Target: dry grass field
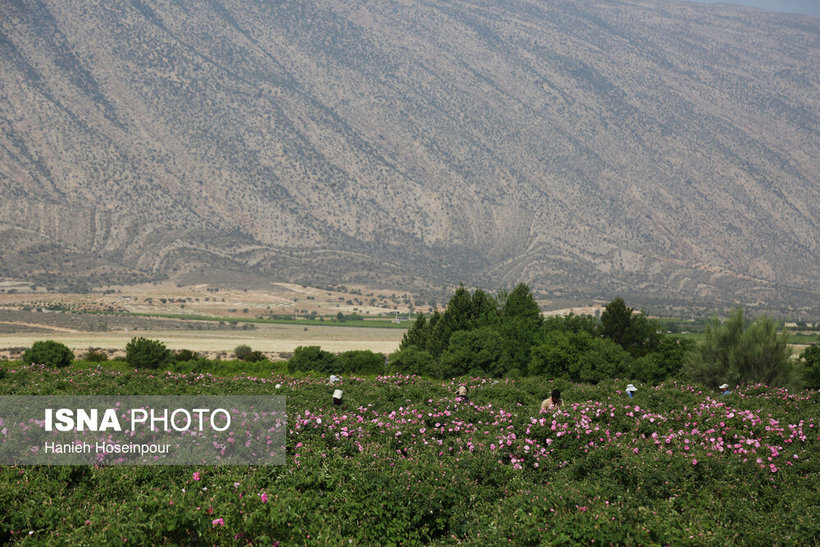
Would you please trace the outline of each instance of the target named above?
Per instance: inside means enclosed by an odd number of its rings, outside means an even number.
[[[316,345],[333,352],[362,349],[386,354],[396,350],[406,329],[400,328],[365,328],[337,325],[330,321],[338,314],[356,314],[366,319],[398,319],[407,327],[415,313],[432,311],[429,304],[416,295],[396,289],[337,285],[319,288],[286,283],[271,283],[265,288],[225,288],[205,284],[183,285],[172,280],[138,285],[101,287],[88,294],[67,294],[51,292],[23,281],[0,281],[0,358],[16,358],[35,341],[49,339],[64,343],[81,356],[90,348],[106,349],[112,356],[124,354],[125,344],[135,336],[162,340],[170,349],[189,349],[210,357],[228,357],[239,344],[245,344],[275,359],[285,358],[299,345]],[[312,316],[326,318],[328,325],[297,325],[250,322],[256,319],[287,318],[305,319]],[[544,313],[600,313],[600,306],[549,311]],[[549,302],[538,302],[544,308],[549,308]]]
[[[58,332],[45,334],[39,333],[0,334],[0,344],[9,358],[15,358],[7,348],[28,348],[37,340],[51,339],[65,344],[80,355],[90,348],[103,348],[111,351],[113,355],[124,354],[124,347],[132,337],[137,336],[161,340],[169,349],[189,349],[211,357],[230,355],[236,346],[245,344],[266,354],[273,359],[281,358],[301,345],[318,345],[331,352],[339,352],[357,349],[364,349],[382,353],[390,353],[396,350],[405,331],[398,329],[281,325],[264,324],[253,330],[207,331],[190,330],[186,331],[153,330],[149,331],[79,332],[70,333]]]
[[[33,289],[29,284],[5,282],[0,289],[0,357],[17,358],[22,350],[38,340],[51,339],[64,343],[81,355],[91,348],[101,348],[113,355],[123,354],[126,343],[134,336],[159,339],[171,349],[189,349],[211,357],[229,356],[237,345],[246,344],[274,359],[283,358],[300,345],[316,345],[333,352],[361,349],[390,354],[398,346],[405,329],[248,323],[252,319],[280,317],[299,318],[357,314],[367,318],[399,317],[406,321],[414,310],[429,311],[429,307],[412,306],[412,295],[395,290],[340,286],[329,288],[316,288],[284,283],[273,283],[265,290],[215,288],[207,285],[182,286],[169,281],[125,287],[104,287],[90,294],[66,294],[50,293],[39,287]],[[173,314],[182,317],[174,319],[123,314]],[[199,321],[194,317],[211,317],[222,321]],[[87,312],[117,312],[111,315]]]

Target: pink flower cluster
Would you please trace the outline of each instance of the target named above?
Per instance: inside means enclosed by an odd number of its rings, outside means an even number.
[[[493,454],[499,462],[520,469],[526,466],[537,469],[549,463],[558,465],[553,454],[558,450],[576,450],[584,454],[601,447],[615,445],[637,454],[643,450],[687,456],[693,465],[708,457],[734,457],[775,473],[779,467],[792,465],[819,437],[820,427],[811,420],[784,423],[754,411],[737,409],[724,402],[706,396],[704,401],[692,408],[685,406],[666,412],[651,411],[638,405],[595,401],[568,404],[554,413],[541,412],[517,404],[513,411],[491,404],[458,403],[449,398],[405,404],[393,410],[378,412],[370,404],[346,411],[327,410],[309,411],[289,418],[289,436],[301,456],[314,451],[324,456],[328,451],[341,450],[351,454],[363,453],[375,456],[386,445],[395,457],[406,458],[424,450],[434,450],[439,457],[482,451]]]

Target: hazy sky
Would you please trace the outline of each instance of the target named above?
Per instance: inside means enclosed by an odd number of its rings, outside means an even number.
[[[708,3],[721,3],[741,5],[774,11],[800,13],[815,15],[820,17],[820,0],[695,0]]]

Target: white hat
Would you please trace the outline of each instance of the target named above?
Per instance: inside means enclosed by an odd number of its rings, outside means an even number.
[[[334,383],[340,379],[337,376],[333,375],[331,375],[329,379],[330,384],[331,383]]]
[[[281,384],[279,383],[278,382],[275,386],[276,389],[280,389],[281,388]]]
[[[626,390],[628,392],[636,392],[637,390],[637,388],[631,383],[627,385]]]
[[[718,387],[721,389],[728,389],[729,385],[725,383],[721,385]]]
[[[338,389],[336,389],[333,394],[333,398],[336,399],[342,399],[343,391]]]

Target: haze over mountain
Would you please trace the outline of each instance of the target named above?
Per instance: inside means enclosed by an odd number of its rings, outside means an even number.
[[[815,0],[711,0],[694,0],[694,1],[710,3],[731,4],[745,6],[779,12],[810,14],[811,15],[820,16],[820,3]]]
[[[523,281],[550,294],[583,297],[633,296],[669,302],[735,302],[820,310],[820,18],[723,6],[655,0],[547,1],[303,0],[115,1],[0,2],[0,235],[4,244],[0,274],[47,283],[135,279],[183,273],[203,281],[243,270],[300,282],[392,281],[414,285],[456,283],[501,287]]]

